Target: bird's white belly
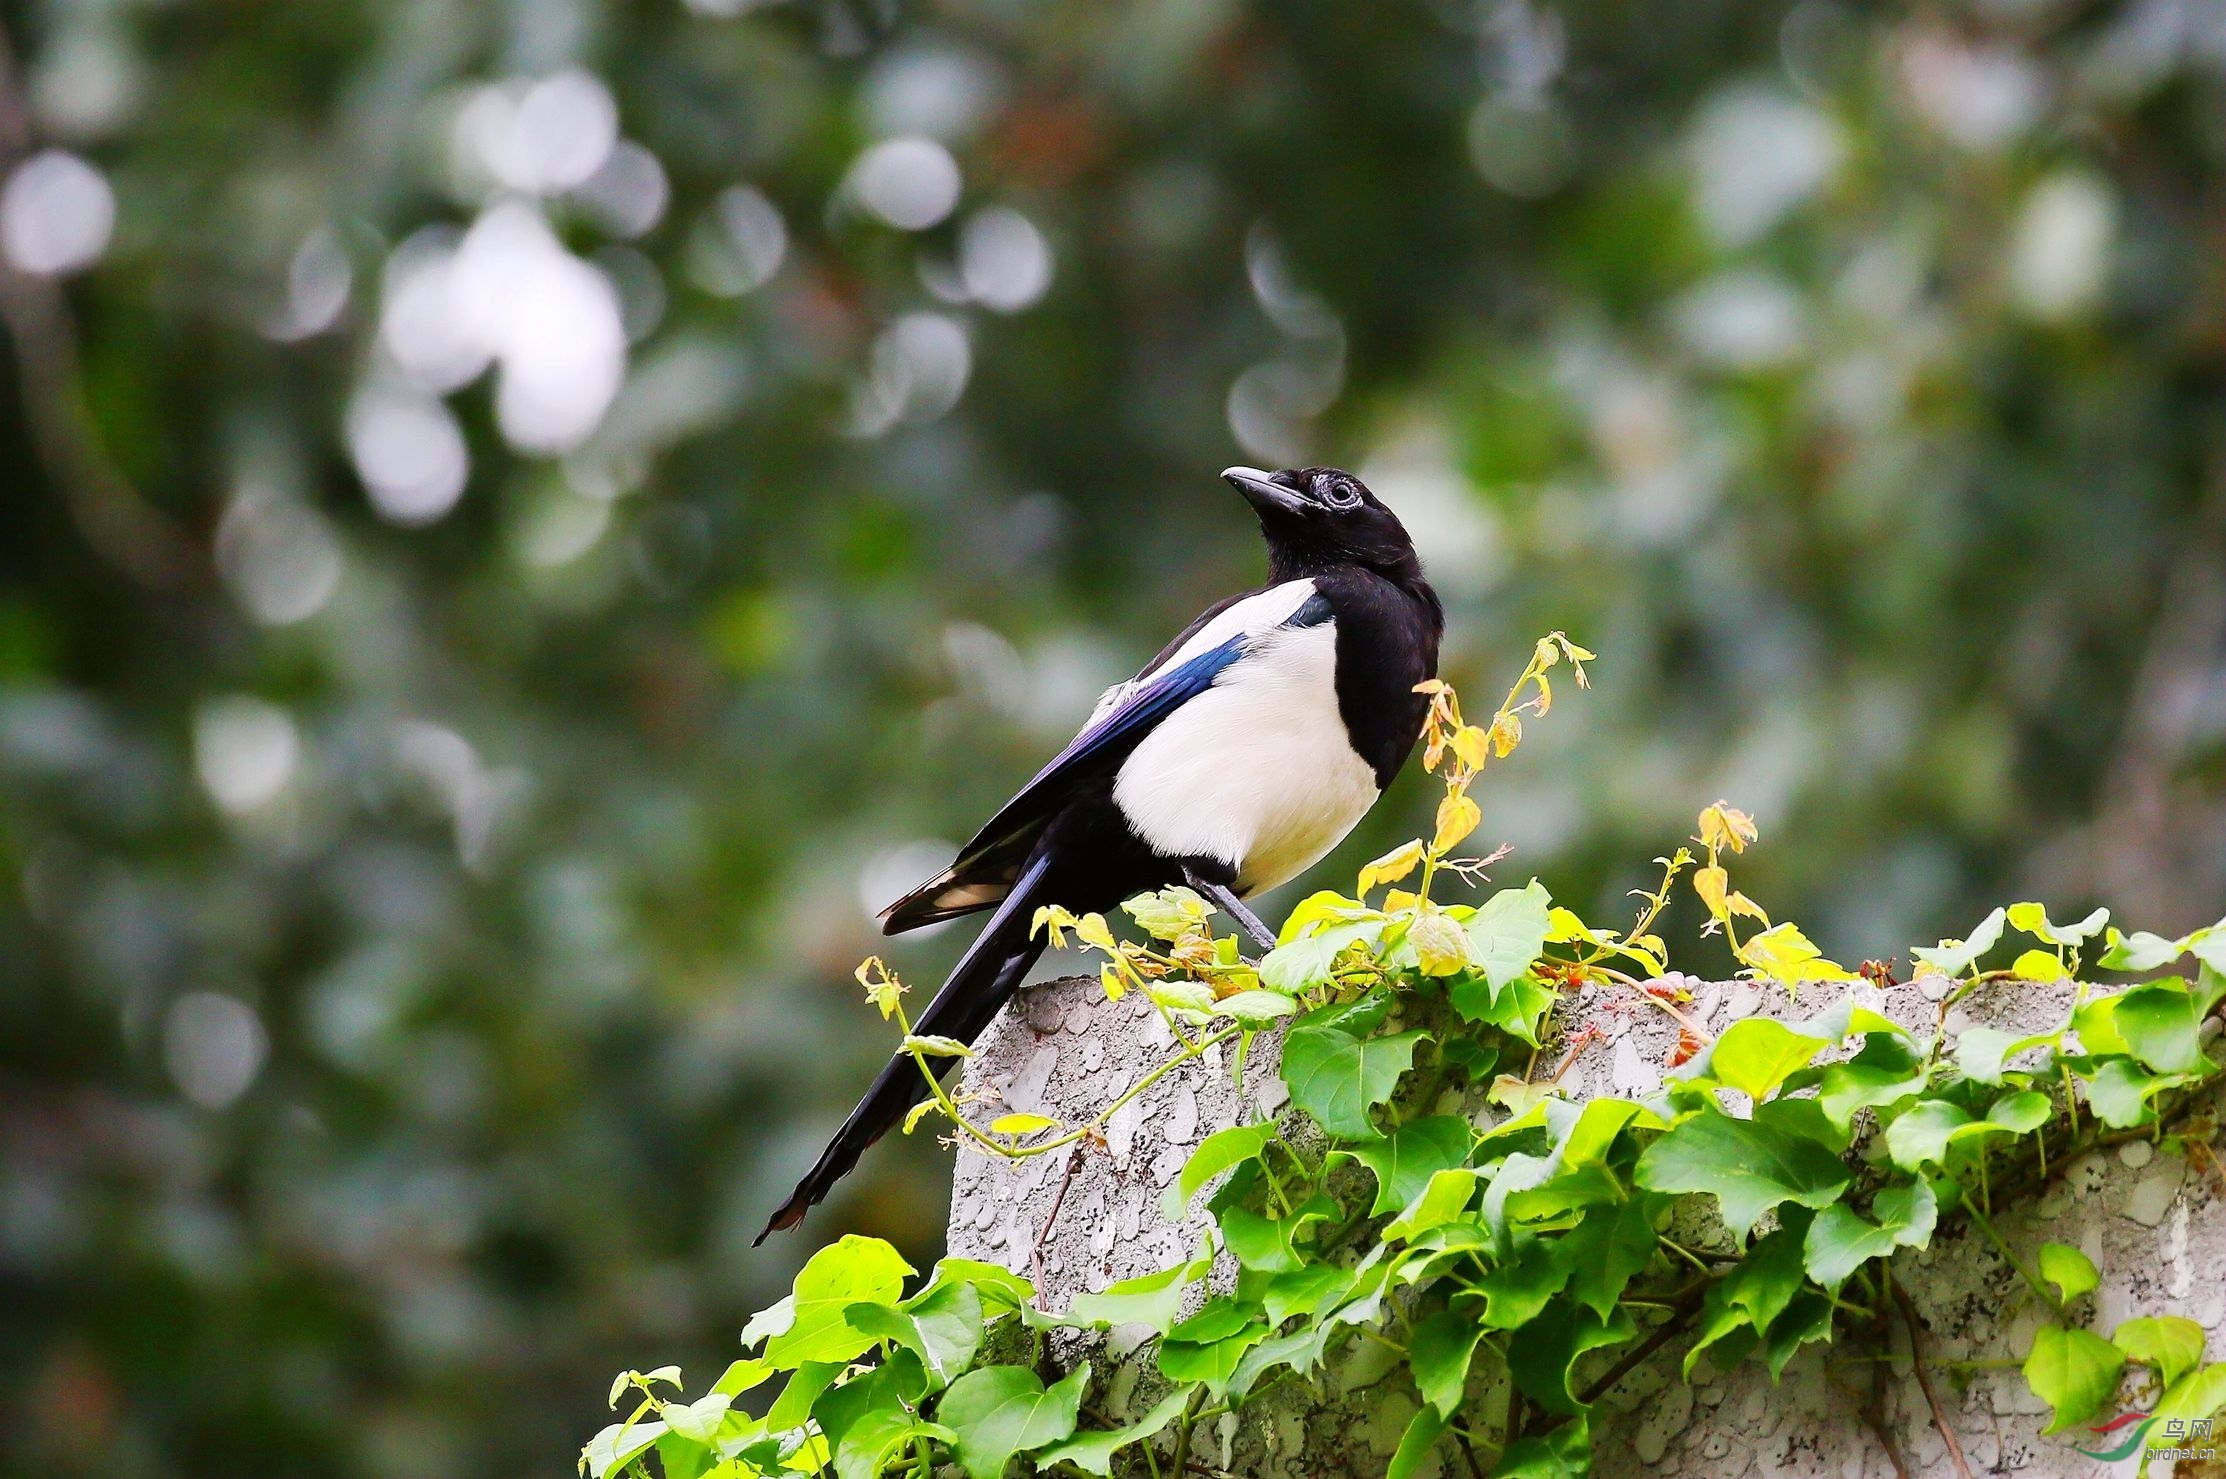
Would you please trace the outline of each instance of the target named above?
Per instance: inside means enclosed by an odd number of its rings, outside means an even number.
[[[1239,895],[1258,893],[1290,879],[1317,861],[1350,831],[1380,794],[1373,771],[1352,749],[1336,700],[1334,623],[1265,633],[1213,687],[1189,702],[1146,737],[1119,771],[1113,795],[1135,832],[1163,856],[1220,858],[1236,868]]]

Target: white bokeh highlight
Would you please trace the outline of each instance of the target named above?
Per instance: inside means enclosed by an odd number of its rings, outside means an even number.
[[[470,459],[462,431],[448,407],[436,397],[407,386],[375,383],[356,393],[345,418],[345,437],[352,460],[376,510],[390,522],[417,527],[438,521],[457,505],[468,479]]]
[[[1051,287],[1055,265],[1050,244],[1034,223],[1017,210],[1000,206],[979,211],[967,219],[959,234],[958,269],[966,294],[974,301],[998,313],[1017,313],[1037,303]]]
[[[868,213],[903,231],[926,230],[948,218],[958,203],[963,184],[960,168],[949,150],[937,140],[922,136],[905,136],[882,141],[867,148],[852,165],[844,181],[844,193]]]
[[[231,995],[197,990],[179,996],[164,1017],[164,1062],[183,1096],[203,1109],[222,1110],[238,1100],[255,1081],[268,1055],[268,1036],[257,1013],[245,1003]]]
[[[60,150],[48,150],[33,155],[16,168],[0,190],[0,249],[15,268],[32,276],[59,277],[82,271],[99,261],[111,241],[116,215],[116,198],[105,176],[79,156]]]
[[[220,809],[235,816],[250,813],[277,799],[291,785],[301,761],[301,740],[292,718],[282,706],[244,694],[210,699],[199,708],[194,721],[193,750],[195,771],[204,789]]]
[[[2090,174],[2066,172],[2042,180],[2029,192],[2016,221],[2009,248],[2009,276],[2016,302],[2028,314],[2042,320],[2065,319],[2093,306],[2103,295],[2117,220],[2116,199],[2106,183]]]
[[[461,388],[493,365],[497,368],[496,416],[505,439],[517,450],[533,453],[567,452],[588,439],[606,413],[625,376],[627,342],[621,303],[608,277],[564,248],[536,207],[512,198],[488,208],[458,242],[446,233],[424,231],[398,249],[388,269],[380,344],[406,378],[436,396]]]

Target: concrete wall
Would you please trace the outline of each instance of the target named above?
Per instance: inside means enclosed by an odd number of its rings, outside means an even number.
[[[1174,1070],[1111,1121],[1106,1149],[1083,1155],[1069,1180],[1065,1153],[1010,1164],[970,1149],[958,1153],[949,1234],[950,1252],[998,1263],[1041,1280],[1050,1308],[1063,1309],[1074,1294],[1170,1266],[1197,1245],[1205,1219],[1168,1224],[1159,1197],[1199,1140],[1241,1118],[1225,1049]],[[1676,1379],[1680,1339],[1604,1397],[1595,1472],[1607,1479],[1643,1476],[1887,1479],[1892,1462],[1858,1413],[1875,1362],[1845,1334],[1831,1346],[1805,1349],[1775,1388],[1753,1363],[1719,1374],[1703,1360],[1690,1386]],[[2094,1258],[2103,1275],[2088,1324],[2105,1335],[2131,1315],[2181,1313],[2207,1327],[2213,1360],[2226,1358],[2226,1186],[2141,1142],[2082,1157],[2038,1197],[2002,1208],[1995,1221],[2027,1260],[2043,1240],[2076,1243]],[[1924,1320],[1935,1385],[1975,1475],[2081,1476],[2134,1471],[2082,1458],[2067,1437],[2041,1437],[2045,1411],[2014,1370],[1956,1367],[1951,1362],[2023,1357],[2041,1314],[2019,1278],[1975,1229],[1951,1219],[1927,1251],[1902,1254],[1894,1268]],[[1094,978],[1070,978],[1029,989],[986,1035],[964,1073],[967,1088],[997,1090],[1013,1108],[1088,1119],[1167,1054],[1172,1039],[1145,1000],[1104,1001]],[[1356,1338],[1336,1350],[1311,1388],[1293,1387],[1199,1439],[1204,1460],[1234,1473],[1313,1479],[1380,1474],[1418,1401],[1403,1376],[1389,1377],[1382,1347]],[[1658,1087],[1677,1027],[1630,991],[1593,988],[1567,999],[1555,1025],[1564,1042],[1590,1024],[1599,1034],[1562,1079],[1572,1094],[1646,1095]],[[1943,982],[1893,988],[1809,986],[1793,1004],[1778,987],[1689,981],[1696,1015],[1716,1031],[1747,1014],[1806,1018],[1850,988],[1869,1004],[1929,1035]],[[1914,1476],[1955,1475],[1910,1365],[1906,1341],[1895,1321],[1881,1408],[1885,1426]],[[2027,1032],[2062,1020],[2070,988],[2009,982],[1948,1013],[1948,1032],[1980,1024]],[[1103,1344],[1061,1342],[1065,1359],[1087,1354],[1112,1375],[1107,1400],[1114,1416],[1145,1406],[1159,1387],[1139,1330],[1114,1330]],[[1245,1095],[1271,1112],[1282,1105],[1274,1036],[1262,1035],[1245,1070]],[[1065,1195],[1048,1237],[1037,1239],[1063,1179]],[[2127,1403],[2143,1396],[2129,1377]]]

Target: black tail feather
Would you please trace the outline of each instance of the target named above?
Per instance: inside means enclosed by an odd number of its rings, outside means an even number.
[[[1045,945],[1031,931],[1032,916],[1042,901],[1045,860],[1034,859],[923,1013],[911,1023],[915,1034],[949,1036],[970,1044],[982,1033],[1042,953]],[[854,1168],[863,1152],[897,1124],[929,1091],[912,1057],[899,1054],[884,1066],[865,1095],[752,1245],[760,1244],[774,1231],[796,1227],[842,1177]]]

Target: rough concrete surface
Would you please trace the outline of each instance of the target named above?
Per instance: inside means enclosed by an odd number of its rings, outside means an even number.
[[[1160,1215],[1161,1195],[1200,1139],[1240,1119],[1225,1048],[1178,1067],[1114,1116],[1102,1153],[1053,1154],[1012,1165],[971,1150],[958,1156],[948,1237],[950,1253],[997,1262],[1040,1280],[1048,1308],[1063,1310],[1074,1294],[1170,1266],[1200,1242],[1204,1217],[1173,1225]],[[1702,1360],[1690,1385],[1678,1381],[1679,1339],[1604,1397],[1593,1471],[1604,1478],[1890,1479],[1894,1467],[1859,1413],[1875,1362],[1845,1333],[1831,1345],[1805,1348],[1775,1388],[1757,1364],[1720,1374]],[[2073,1312],[2104,1335],[2133,1315],[2180,1313],[2206,1326],[2212,1360],[2226,1358],[2226,1189],[2179,1159],[2139,1141],[2082,1157],[2041,1196],[1999,1209],[1995,1221],[2028,1266],[2042,1241],[2074,1243],[2096,1260],[2102,1286]],[[2043,1314],[2017,1274],[1966,1220],[1948,1219],[1928,1250],[1901,1254],[1893,1268],[1922,1316],[1934,1384],[1974,1474],[2067,1478],[2134,1473],[2133,1461],[2107,1466],[2078,1454],[2071,1435],[2041,1437],[2046,1412],[2015,1370],[1947,1364],[2023,1357]],[[1105,1001],[1094,978],[1073,977],[1031,988],[990,1028],[965,1070],[966,1089],[999,1094],[1011,1108],[1087,1120],[1165,1056],[1173,1041],[1146,1000]],[[1333,1351],[1312,1386],[1290,1383],[1195,1440],[1204,1462],[1235,1474],[1319,1478],[1380,1474],[1419,1402],[1381,1346],[1357,1337]],[[1678,1035],[1677,1024],[1627,989],[1589,988],[1566,999],[1554,1022],[1561,1045],[1595,1030],[1561,1077],[1572,1096],[1652,1094]],[[1946,983],[1935,978],[1897,987],[1809,985],[1795,1002],[1774,985],[1680,981],[1695,997],[1687,1012],[1715,1031],[1746,1015],[1805,1019],[1848,993],[1929,1036]],[[1883,1392],[1883,1422],[1915,1479],[1956,1476],[1895,1322]],[[2023,1032],[2051,1027],[2067,1013],[2071,987],[2004,982],[1947,1013],[1948,1032],[1979,1024]],[[1138,1329],[1060,1349],[1097,1362],[1111,1416],[1141,1411],[1161,1387]],[[1261,1034],[1244,1071],[1245,1095],[1272,1112],[1282,1104],[1275,1035]],[[2131,1409],[2147,1395],[2130,1376],[2121,1397]],[[1038,1238],[1063,1181],[1065,1194],[1048,1237]],[[1419,1478],[1437,1479],[1445,1445]]]

